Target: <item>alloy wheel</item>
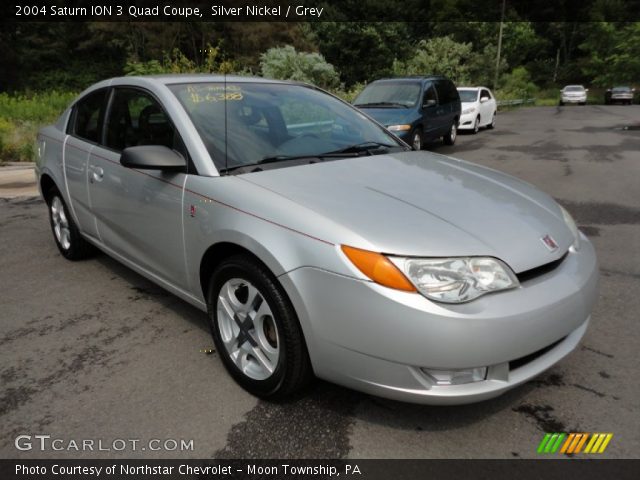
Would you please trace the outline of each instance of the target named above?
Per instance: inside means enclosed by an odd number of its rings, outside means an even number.
[[[232,278],[223,284],[219,292],[217,302],[217,321],[220,337],[231,360],[245,376],[255,380],[265,380],[273,374],[277,366],[280,355],[280,341],[278,329],[271,309],[261,292],[252,284],[248,281],[240,278]]]
[[[64,250],[68,250],[71,245],[71,234],[68,220],[66,216],[63,204],[61,200],[58,196],[55,196],[52,201],[50,207],[54,233],[57,241]]]
[[[421,137],[419,132],[415,132],[413,137],[412,144],[413,149],[417,151],[421,150]]]

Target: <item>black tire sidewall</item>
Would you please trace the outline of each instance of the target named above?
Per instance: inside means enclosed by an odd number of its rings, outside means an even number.
[[[289,333],[283,322],[297,322],[297,318],[284,293],[266,269],[241,256],[228,258],[213,272],[207,297],[209,326],[217,350],[225,367],[232,377],[244,388],[254,395],[265,397],[273,396],[282,386],[286,376],[289,357]],[[272,375],[264,380],[255,380],[245,375],[235,364],[231,359],[221,338],[217,320],[217,300],[221,287],[231,278],[238,278],[246,280],[259,290],[273,312],[273,319],[278,331],[280,353],[277,366]]]
[[[422,150],[424,145],[423,144],[423,137],[420,132],[419,128],[417,128],[412,131],[411,136],[411,147],[414,148],[414,138],[415,138],[417,134],[420,138],[420,148],[416,151]]]
[[[454,145],[458,135],[456,122],[452,123],[449,130],[445,135],[443,139],[444,144],[450,146]],[[456,129],[456,133],[454,138],[452,138],[452,133],[454,128]]]

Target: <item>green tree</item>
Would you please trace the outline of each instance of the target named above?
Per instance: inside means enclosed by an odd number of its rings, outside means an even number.
[[[382,77],[391,75],[393,71],[392,67],[395,59],[403,60],[407,55],[413,42],[409,34],[408,25],[404,23],[394,22],[316,22],[311,24],[310,28],[314,35],[319,50],[329,62],[333,64],[340,73],[342,81],[349,87],[361,82],[368,82]]]
[[[500,83],[501,86],[496,94],[498,98],[503,100],[510,99],[527,99],[534,98],[538,90],[537,86],[531,81],[531,75],[525,67],[521,66],[513,69],[511,73],[505,74],[502,77]]]
[[[445,75],[457,83],[461,84],[469,82],[469,65],[472,53],[472,47],[470,43],[462,43],[456,42],[449,37],[445,36],[420,41],[414,55],[405,62],[399,61],[394,62],[393,70],[396,75]]]
[[[293,46],[288,46],[271,48],[261,55],[260,67],[262,75],[266,77],[278,79],[285,79],[306,82],[325,88],[334,88],[338,86],[340,82],[339,76],[333,65],[327,62],[322,55],[317,53],[297,52]]]
[[[640,23],[636,22],[621,24],[616,24],[608,22],[596,22],[592,29],[592,34],[580,45],[580,49],[586,54],[582,64],[582,72],[585,76],[592,77],[594,85],[603,86],[610,86],[614,84],[637,82],[640,77]]]

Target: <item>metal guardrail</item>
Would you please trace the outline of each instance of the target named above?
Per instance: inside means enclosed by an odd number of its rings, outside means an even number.
[[[531,98],[527,99],[523,99],[505,100],[498,100],[497,103],[498,106],[511,106],[529,104],[535,103],[536,98]]]

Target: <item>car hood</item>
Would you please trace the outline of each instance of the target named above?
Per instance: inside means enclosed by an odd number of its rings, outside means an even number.
[[[477,106],[478,102],[462,102],[461,105],[461,109],[463,110],[466,108]]]
[[[376,120],[383,125],[387,126],[407,123],[411,123],[415,115],[412,109],[408,108],[369,108],[357,107],[363,112]]]
[[[297,208],[309,210],[324,217],[321,222],[312,215],[287,215],[298,224],[289,225],[333,242],[392,254],[412,256],[463,256],[486,255],[502,259],[517,273],[548,263],[561,257],[573,242],[573,235],[562,218],[560,208],[551,197],[528,184],[508,175],[470,163],[431,153],[405,152],[396,154],[368,156],[264,171],[238,176],[243,180],[287,198],[291,201],[291,213]],[[541,238],[549,234],[560,246],[551,252]],[[318,231],[317,228],[327,228],[326,218],[338,226],[332,231]]]

